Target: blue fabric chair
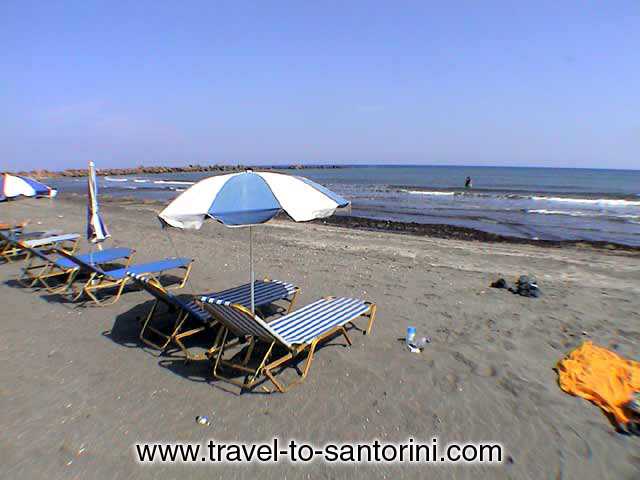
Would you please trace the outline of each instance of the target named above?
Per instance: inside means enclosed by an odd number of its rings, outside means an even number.
[[[169,258],[157,261],[140,264],[129,265],[125,267],[111,270],[103,270],[100,266],[89,263],[62,250],[57,250],[60,255],[78,266],[66,291],[58,293],[66,293],[70,291],[72,300],[76,301],[85,296],[91,299],[97,305],[113,304],[118,301],[126,286],[132,278],[126,274],[129,272],[144,277],[152,278],[156,283],[160,284],[160,275],[172,270],[184,270],[183,276],[175,288],[182,288],[188,279],[193,263],[193,259],[185,258]],[[85,273],[88,278],[80,289],[74,289],[72,283],[79,273]],[[117,290],[109,301],[102,300],[96,295],[100,290]]]

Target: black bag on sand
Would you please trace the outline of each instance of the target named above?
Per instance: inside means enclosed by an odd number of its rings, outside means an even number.
[[[519,277],[517,284],[517,293],[522,296],[536,298],[540,296],[541,292],[538,286],[537,282],[535,278],[524,275]]]
[[[494,281],[491,285],[492,288],[504,289],[508,288],[508,284],[506,280],[503,278],[501,278],[496,281]]]
[[[522,296],[536,298],[540,296],[541,292],[538,286],[536,279],[533,277],[522,275],[517,280],[515,287],[511,286],[504,278],[501,278],[491,284],[492,288],[506,289],[515,294],[518,294]]]

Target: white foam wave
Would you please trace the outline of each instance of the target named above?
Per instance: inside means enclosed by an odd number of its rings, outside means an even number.
[[[150,181],[146,179],[133,179],[133,182],[138,183],[147,183]]]
[[[624,206],[640,206],[640,201],[617,199],[591,199],[581,198],[559,197],[534,196],[530,197],[534,200],[556,202],[570,203],[594,205]]]
[[[424,191],[406,190],[402,190],[405,192],[411,194],[422,195],[443,196],[450,196],[455,195],[456,192],[431,191]]]
[[[129,180],[126,178],[116,178],[108,177],[109,176],[105,177],[104,178],[105,181],[114,182],[126,182]]]
[[[594,214],[587,213],[581,212],[570,212],[558,210],[536,209],[532,209],[525,212],[535,214],[557,215],[580,216],[594,216]]]
[[[531,209],[526,211],[526,213],[534,214],[553,215],[563,215],[577,217],[606,217],[624,219],[628,219],[632,223],[637,223],[632,220],[636,220],[640,219],[640,215],[616,215],[609,213],[586,212],[574,211],[551,210],[545,209]]]
[[[152,183],[157,184],[178,185],[194,185],[195,183],[196,182],[184,181],[177,181],[163,180],[159,180]]]

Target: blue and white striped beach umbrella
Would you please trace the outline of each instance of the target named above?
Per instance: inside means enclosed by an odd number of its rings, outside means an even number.
[[[87,216],[87,240],[92,243],[99,243],[110,237],[110,235],[105,225],[99,210],[98,197],[98,189],[94,162],[90,161],[88,171],[88,193]]]
[[[22,196],[31,197],[55,197],[58,191],[42,183],[27,177],[13,175],[5,173],[0,176],[0,201],[4,201],[10,199]]]
[[[297,222],[327,217],[333,214],[336,209],[348,206],[350,202],[320,185],[302,177],[270,172],[255,172],[248,170],[244,172],[211,177],[196,183],[170,203],[159,215],[162,222],[171,226],[184,229],[199,229],[206,218],[212,218],[230,227],[255,225],[267,222],[283,211]]]
[[[283,211],[296,222],[307,221],[330,216],[339,208],[346,207],[351,203],[339,195],[314,182],[302,177],[270,172],[256,172],[248,171],[211,177],[197,183],[181,194],[160,213],[159,217],[163,224],[182,229],[199,229],[207,218],[212,218],[229,227],[250,226],[250,251],[252,312],[254,303],[254,281],[251,226],[265,223]]]

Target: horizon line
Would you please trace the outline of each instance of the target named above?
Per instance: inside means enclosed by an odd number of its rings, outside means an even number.
[[[140,165],[128,167],[110,167],[98,168],[98,170],[124,170],[165,168],[178,169],[217,167],[236,168],[256,168],[311,169],[315,167],[350,168],[364,168],[368,167],[391,168],[413,167],[478,168],[485,168],[536,169],[575,170],[588,170],[621,171],[639,172],[640,169],[612,167],[588,167],[546,166],[528,165],[524,166],[514,165],[484,165],[472,164],[456,165],[435,163],[431,164],[399,163],[344,163],[340,164],[334,163],[275,163],[271,164],[213,163],[195,163],[183,165]],[[68,171],[85,170],[87,168],[77,167],[70,167],[61,169],[51,170],[44,168],[40,169],[16,170],[0,170],[0,173],[14,174],[19,173],[36,173],[40,172],[59,173]]]

